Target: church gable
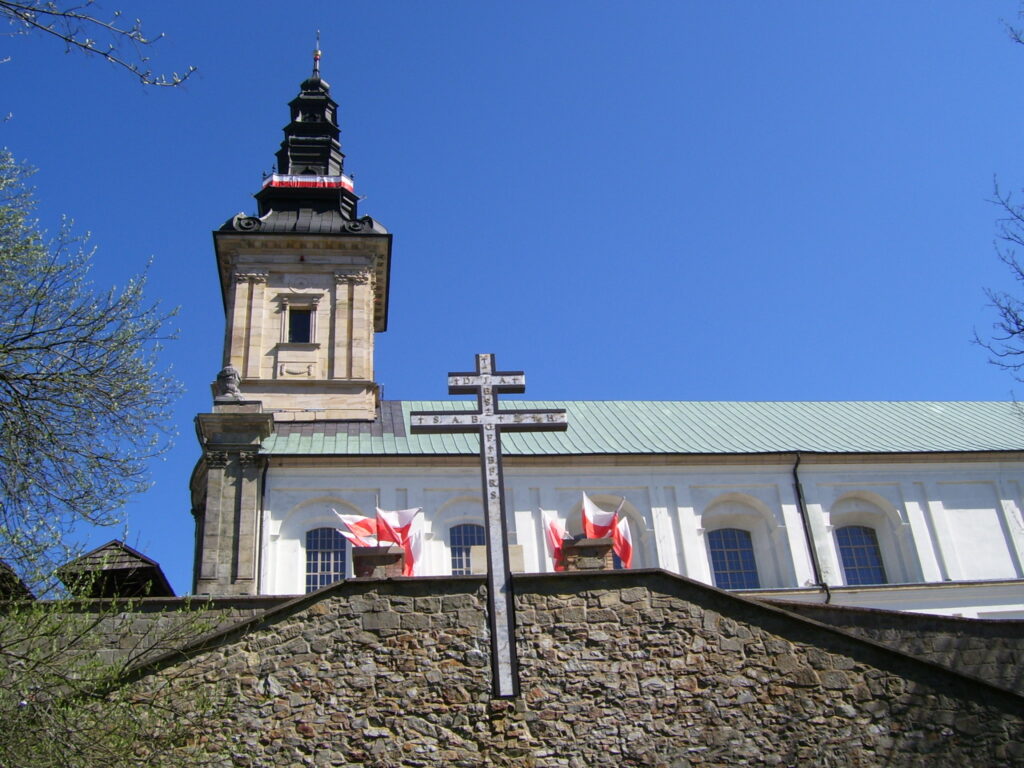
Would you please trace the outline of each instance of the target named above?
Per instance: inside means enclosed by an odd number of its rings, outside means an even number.
[[[515,702],[491,699],[483,580],[474,577],[345,582],[302,597],[202,641],[185,664],[170,656],[141,685],[200,678],[228,695],[209,726],[212,750],[220,733],[237,735],[231,748],[263,765],[294,765],[311,758],[316,764],[563,765],[570,755],[588,765],[884,764],[921,765],[1007,764],[1023,757],[1024,725],[1020,696],[790,614],[661,572],[516,576],[517,634],[523,695]]]

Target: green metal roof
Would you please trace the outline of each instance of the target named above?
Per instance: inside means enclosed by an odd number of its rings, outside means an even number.
[[[1024,450],[1024,409],[1013,402],[693,402],[671,401],[526,401],[502,399],[502,409],[565,408],[570,425],[566,432],[506,433],[501,437],[504,454],[525,456],[627,454],[695,454],[714,455],[800,452],[833,454],[1007,451]],[[442,401],[385,401],[376,422],[279,422],[261,450],[274,456],[297,455],[399,456],[404,455],[477,455],[479,439],[474,435],[411,435],[409,427],[410,411],[471,410],[476,406],[473,400]]]

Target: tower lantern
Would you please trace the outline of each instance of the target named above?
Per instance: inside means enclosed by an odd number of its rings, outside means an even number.
[[[386,330],[391,236],[374,218],[358,215],[353,180],[345,174],[337,120],[338,104],[330,97],[330,86],[320,75],[320,50],[316,50],[312,74],[301,83],[299,94],[289,104],[290,116],[277,157],[276,172],[267,176],[256,195],[257,215],[238,214],[213,233],[223,299],[227,317],[223,364],[237,371],[239,395],[246,401],[258,401],[277,421],[374,418],[380,394],[373,370],[374,334]]]

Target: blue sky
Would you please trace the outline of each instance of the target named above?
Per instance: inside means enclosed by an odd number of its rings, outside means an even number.
[[[362,208],[395,233],[389,330],[377,338],[377,376],[387,398],[445,398],[445,372],[467,368],[476,352],[495,352],[502,367],[526,370],[529,397],[553,399],[806,400],[1001,400],[1013,397],[1014,382],[969,341],[992,320],[982,288],[1013,288],[994,254],[993,179],[1008,189],[1023,188],[1021,80],[1024,48],[1010,43],[1001,24],[1017,15],[1016,2],[580,2],[212,2],[104,3],[100,12],[120,7],[166,37],[151,53],[157,70],[200,68],[181,89],[146,89],[104,62],[89,61],[37,36],[1,39],[2,143],[36,167],[40,220],[51,229],[66,212],[99,248],[94,278],[101,284],[121,282],[152,259],[150,296],[178,308],[179,337],[164,353],[188,389],[177,407],[177,445],[154,469],[153,491],[129,505],[128,541],[159,560],[179,593],[190,587],[192,536],[187,480],[198,454],[191,419],[210,406],[209,385],[220,364],[223,319],[210,232],[238,211],[252,212],[262,173],[270,170],[287,118],[287,104],[309,71],[315,31],[322,30],[323,72],[341,109],[342,143]]]

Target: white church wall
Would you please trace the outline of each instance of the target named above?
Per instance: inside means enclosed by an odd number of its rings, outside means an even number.
[[[1022,578],[1021,563],[1016,550],[1012,545],[1012,533],[1009,529],[1009,520],[998,498],[997,484],[992,480],[958,480],[956,481],[940,481],[935,484],[937,500],[946,523],[945,547],[953,564],[952,571],[957,580],[972,579]]]
[[[622,512],[630,519],[635,551],[634,567],[660,567],[709,584],[714,584],[707,537],[714,529],[739,528],[750,533],[762,589],[799,589],[815,584],[810,550],[792,478],[792,464],[528,467],[505,465],[510,543],[521,547],[526,571],[549,571],[553,568],[541,522],[543,509],[561,518],[570,534],[580,533],[581,496],[584,491],[606,510],[626,499]],[[1024,482],[1024,463],[904,462],[891,464],[803,464],[799,470],[812,536],[826,584],[848,590],[835,532],[843,526],[866,526],[875,532],[888,584],[940,583],[1024,578],[1024,520],[1021,517],[1020,484]],[[483,524],[479,471],[474,466],[281,467],[270,468],[264,500],[262,592],[284,595],[303,591],[305,530],[334,524],[331,506],[342,511],[371,515],[378,498],[383,508],[423,507],[426,529],[424,573],[444,575],[451,572],[449,532],[455,524]],[[891,597],[911,611],[917,603]],[[858,596],[873,593],[869,586],[851,591]],[[942,610],[972,610],[952,603]]]

